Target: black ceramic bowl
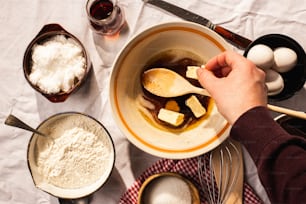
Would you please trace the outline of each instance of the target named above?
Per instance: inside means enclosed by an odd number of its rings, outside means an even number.
[[[289,133],[295,135],[299,136],[304,137],[306,138],[306,120],[301,119],[294,117],[293,117],[286,115],[281,115],[275,118],[275,119],[278,124]]]
[[[301,45],[293,39],[285,35],[279,34],[269,34],[260,37],[251,43],[246,49],[244,53],[245,58],[247,55],[249,50],[255,45],[259,44],[263,44],[269,46],[273,50],[278,47],[286,47],[291,49],[295,51],[297,55],[298,59],[296,66],[288,72],[284,73],[280,73],[284,80],[285,85],[283,91],[276,95],[268,97],[270,101],[278,101],[287,99],[291,97],[298,91],[302,88],[305,83],[306,77],[306,57],[305,52]]]

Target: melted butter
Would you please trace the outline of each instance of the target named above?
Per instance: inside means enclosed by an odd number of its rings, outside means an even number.
[[[168,131],[173,132],[181,132],[187,130],[192,129],[196,127],[209,117],[211,113],[213,105],[213,101],[209,97],[196,94],[187,94],[183,96],[169,98],[165,98],[157,96],[149,92],[143,88],[142,95],[138,97],[138,101],[140,105],[139,110],[142,115],[148,122],[154,126],[159,129]],[[196,86],[201,87],[201,86],[197,80],[188,78],[186,76],[187,66],[200,66],[205,63],[202,58],[197,55],[193,53],[182,50],[167,50],[156,55],[144,66],[143,71],[153,68],[167,68],[174,71],[182,76],[186,79],[192,84]],[[175,109],[184,114],[185,118],[183,123],[179,126],[175,127],[169,124],[158,119],[157,115],[158,115],[160,109],[168,107],[170,102],[170,107]],[[192,95],[194,95],[197,97],[201,104],[207,111],[205,115],[199,118],[195,117],[190,109],[185,105],[185,101]]]

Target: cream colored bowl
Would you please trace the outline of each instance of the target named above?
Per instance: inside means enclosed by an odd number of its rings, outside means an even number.
[[[112,72],[110,84],[110,100],[114,117],[116,122],[120,128],[127,137],[129,141],[142,150],[153,155],[165,158],[172,158],[176,159],[193,157],[202,154],[211,150],[224,141],[228,136],[230,126],[226,120],[221,116],[213,102],[209,109],[209,116],[194,125],[190,128],[180,131],[174,131],[161,127],[148,117],[139,99],[143,92],[141,82],[141,76],[147,63],[162,52],[169,50],[181,50],[200,56],[204,62],[223,51],[230,49],[230,46],[226,43],[224,39],[214,32],[200,25],[188,22],[174,22],[157,25],[144,31],[132,39],[124,48],[117,57]]]
[[[60,198],[71,199],[75,199],[87,196],[98,190],[107,180],[110,176],[115,162],[115,151],[112,139],[108,132],[100,122],[90,116],[76,112],[64,112],[52,116],[40,124],[37,130],[45,133],[49,137],[45,137],[33,134],[29,143],[27,156],[28,160],[28,166],[35,185],[38,188],[50,194]],[[67,134],[67,131],[76,128],[82,129],[81,135],[74,134]],[[90,176],[90,180],[84,181],[86,176]],[[94,167],[92,164],[89,160],[96,161]],[[84,157],[84,153],[88,152],[88,158]],[[73,158],[69,160],[63,160],[66,158]],[[65,136],[65,141],[61,140]],[[80,140],[76,137],[80,136]],[[96,159],[92,158],[96,156]],[[71,173],[66,172],[71,171]]]

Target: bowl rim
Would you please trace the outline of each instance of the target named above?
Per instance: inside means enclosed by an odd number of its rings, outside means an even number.
[[[36,187],[45,192],[56,197],[66,199],[76,199],[88,196],[92,194],[97,191],[105,185],[111,176],[112,173],[115,166],[116,156],[116,154],[115,145],[110,133],[109,132],[106,128],[100,121],[93,117],[85,113],[74,111],[68,111],[64,112],[60,112],[50,116],[45,119],[38,125],[36,129],[38,129],[47,122],[57,117],[59,117],[67,115],[80,115],[92,120],[94,122],[101,127],[110,142],[111,152],[113,159],[109,169],[108,170],[108,174],[104,176],[107,178],[98,186],[94,189],[90,191],[86,190],[88,191],[79,194],[78,196],[64,195],[64,193],[60,194],[57,194],[53,192],[51,192],[43,188],[39,187],[35,181],[33,172],[31,168],[30,159],[29,154],[30,156],[30,147],[33,141],[36,134],[34,133],[32,134],[27,147],[27,165],[33,182]],[[73,190],[78,190],[83,189],[81,188],[78,188]],[[85,188],[88,186],[84,186],[86,187],[82,187]],[[39,137],[41,136],[36,136]],[[73,194],[75,193],[74,191]]]
[[[143,140],[142,140],[140,135],[131,129],[121,113],[118,100],[117,91],[117,86],[115,81],[117,81],[119,65],[127,55],[123,52],[131,49],[135,46],[142,41],[148,36],[153,35],[159,32],[173,30],[182,29],[185,31],[193,32],[200,36],[204,36],[209,39],[222,51],[228,50],[232,48],[230,46],[223,38],[213,31],[201,25],[195,23],[189,22],[168,22],[166,23],[162,23],[148,28],[133,37],[120,52],[117,57],[113,65],[113,69],[111,75],[109,97],[110,95],[111,106],[114,118],[120,128],[120,129],[130,142],[131,142],[136,146],[146,152],[159,157],[175,159],[180,159],[193,157],[204,153],[214,148],[219,145],[222,141],[226,139],[229,135],[230,124],[227,122],[221,130],[220,132],[216,133],[215,137],[204,144],[201,144],[196,147],[186,148],[181,150],[173,149],[168,149],[160,147],[150,144]],[[208,145],[211,149],[203,151]],[[211,33],[214,37],[210,36]]]

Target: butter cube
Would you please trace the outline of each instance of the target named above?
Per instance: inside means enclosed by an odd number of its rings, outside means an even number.
[[[198,66],[187,66],[186,77],[189,78],[194,79],[198,79],[197,74],[197,69],[201,68]]]
[[[184,120],[184,114],[177,112],[169,110],[162,108],[161,108],[158,114],[158,119],[160,119],[160,120],[168,123],[174,126],[179,126]]]
[[[196,118],[198,118],[202,116],[206,113],[206,110],[202,105],[196,96],[193,95],[189,97],[185,102],[185,103],[191,110]]]

